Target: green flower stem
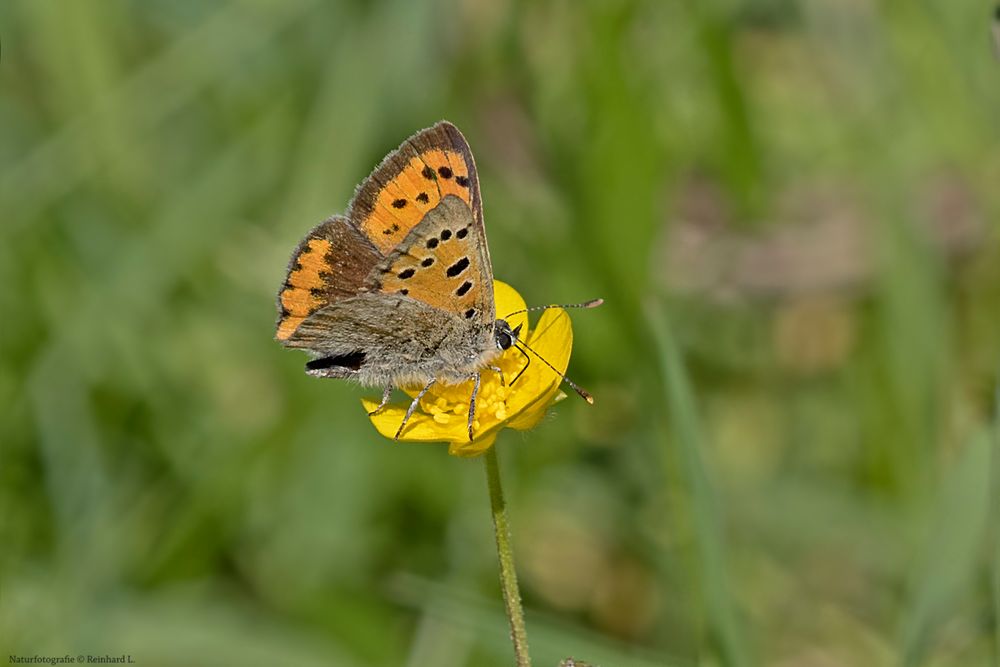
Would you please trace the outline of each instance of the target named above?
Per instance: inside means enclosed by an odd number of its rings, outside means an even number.
[[[495,444],[486,451],[485,459],[490,499],[500,567],[500,577],[505,605],[511,628],[511,634],[517,667],[530,667],[531,663],[528,649],[524,617],[514,564],[509,525],[501,484]]]

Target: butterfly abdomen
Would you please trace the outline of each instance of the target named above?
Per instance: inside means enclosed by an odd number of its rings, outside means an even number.
[[[418,301],[398,294],[362,293],[356,296],[323,307],[304,320],[283,344],[311,351],[317,357],[306,369],[312,375],[353,379],[366,385],[400,384],[435,377],[466,377],[477,369],[485,350],[493,349],[491,331]]]

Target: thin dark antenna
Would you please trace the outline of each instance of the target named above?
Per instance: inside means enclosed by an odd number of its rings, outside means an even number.
[[[594,404],[594,400],[590,393],[579,386],[557,369],[550,363],[525,343],[523,341],[517,340],[514,344],[523,354],[525,350],[530,352],[558,375],[579,395],[590,404]],[[521,349],[522,345],[524,349]]]
[[[549,305],[532,307],[519,310],[507,314],[503,319],[506,319],[514,315],[530,312],[555,308],[582,308],[586,309],[598,307],[605,301],[601,298],[597,298],[586,302],[574,304],[553,304]]]

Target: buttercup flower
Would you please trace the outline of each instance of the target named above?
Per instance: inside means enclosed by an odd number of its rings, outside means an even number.
[[[471,380],[456,385],[434,384],[421,400],[399,438],[403,442],[448,442],[450,454],[465,457],[478,456],[491,447],[502,428],[528,430],[538,424],[551,404],[566,397],[560,389],[561,377],[532,354],[528,356],[512,347],[503,352],[493,363],[503,371],[506,387],[498,374],[488,369],[481,371],[481,382],[473,425],[474,439],[470,442],[467,427],[468,410],[473,384]],[[527,312],[512,316],[507,320],[512,329],[523,326],[518,337],[561,373],[565,373],[572,349],[572,330],[569,316],[562,308],[544,310],[535,328],[529,330]],[[369,419],[380,433],[390,439],[394,437],[409,403],[389,405]],[[497,317],[526,308],[523,298],[511,287],[500,281],[493,281]],[[378,406],[379,400],[366,398],[361,401],[366,411],[371,412]],[[412,398],[418,394],[421,387],[403,387]]]

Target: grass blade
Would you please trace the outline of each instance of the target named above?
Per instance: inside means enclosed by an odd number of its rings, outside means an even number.
[[[668,320],[660,307],[650,307],[648,318],[654,335],[664,383],[670,424],[688,486],[693,516],[696,547],[701,565],[699,576],[701,590],[707,605],[709,627],[724,664],[738,666],[752,664],[736,606],[731,592],[726,562],[726,548],[721,512],[700,455],[705,442],[693,392],[685,370],[681,354],[671,333]]]

